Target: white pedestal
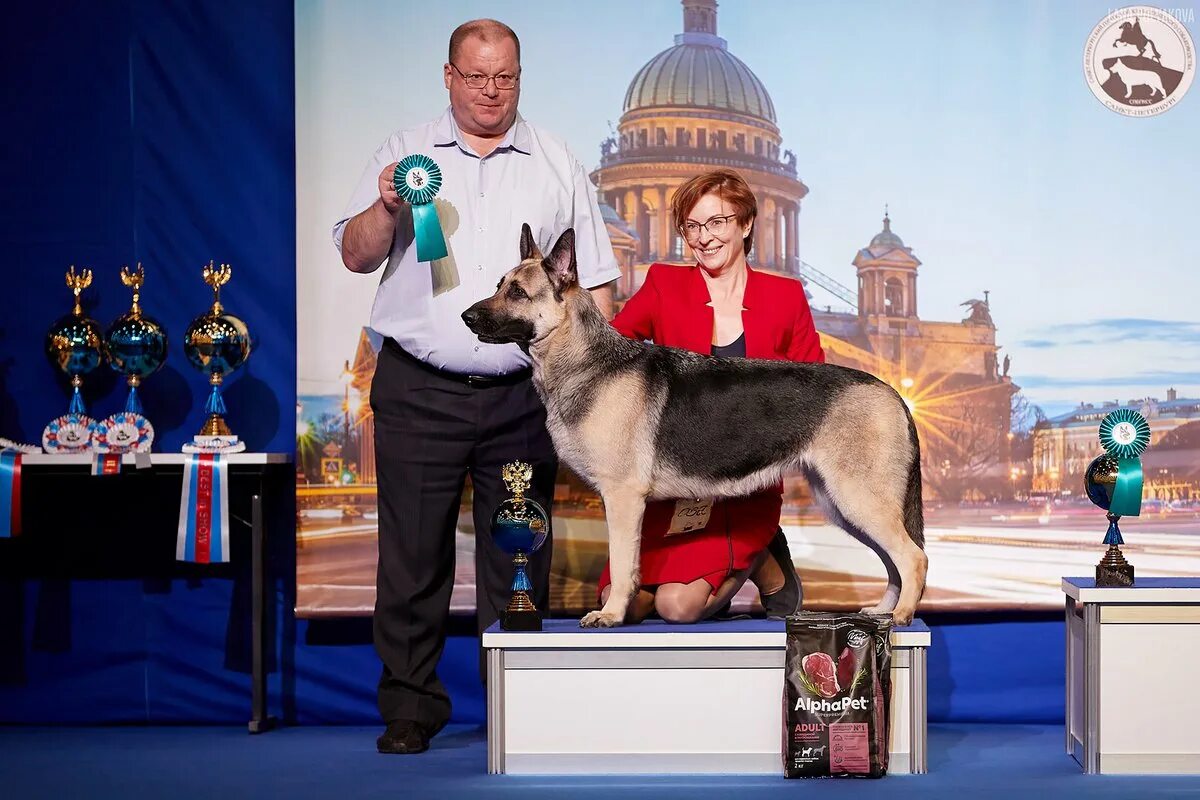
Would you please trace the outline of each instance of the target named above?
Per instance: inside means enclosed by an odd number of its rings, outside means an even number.
[[[580,629],[576,620],[548,620],[542,633],[503,632],[495,624],[482,635],[488,659],[488,773],[533,774],[619,774],[676,773],[782,774],[784,668],[786,635],[783,621],[753,620],[674,625],[654,621],[613,629]],[[926,653],[931,637],[926,625],[916,620],[912,626],[894,631],[890,728],[890,773],[926,772]]]
[[[1066,596],[1066,750],[1090,774],[1200,774],[1200,696],[1192,684],[1200,664],[1200,578],[1138,578],[1133,588],[1096,588],[1093,578],[1064,578],[1061,585]]]

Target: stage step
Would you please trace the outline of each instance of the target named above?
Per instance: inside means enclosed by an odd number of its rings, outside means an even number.
[[[488,660],[488,762],[490,774],[647,774],[680,773],[782,774],[784,664],[786,635],[783,621],[744,620],[672,625],[657,621],[611,629],[580,629],[575,620],[546,620],[542,632],[504,632],[494,625],[482,634]],[[928,627],[916,619],[911,626],[893,631],[889,773],[926,773],[926,652],[931,639]]]

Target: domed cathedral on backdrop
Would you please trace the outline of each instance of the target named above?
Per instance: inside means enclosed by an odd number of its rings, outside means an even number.
[[[684,32],[675,36],[675,45],[656,55],[637,72],[628,88],[617,137],[603,142],[601,165],[592,175],[602,199],[623,223],[613,238],[624,272],[617,296],[623,299],[637,289],[649,263],[656,261],[687,261],[691,255],[670,218],[670,202],[675,190],[690,178],[715,168],[733,168],[747,180],[757,196],[759,211],[751,257],[752,267],[797,275],[796,231],[801,200],[809,190],[797,177],[796,158],[790,151],[781,152],[781,137],[770,95],[755,74],[727,49],[725,40],[717,36],[717,3],[713,0],[684,0]]]
[[[1011,406],[1017,389],[1000,363],[987,293],[963,303],[967,310],[961,322],[930,322],[918,317],[917,278],[921,262],[895,231],[885,210],[881,230],[849,259],[856,271],[856,291],[800,259],[798,226],[801,204],[809,190],[799,176],[797,155],[785,148],[774,105],[765,86],[718,34],[717,0],[683,0],[683,32],[675,36],[674,45],[653,56],[631,79],[616,135],[601,143],[601,163],[592,175],[622,275],[616,293],[619,304],[639,288],[652,262],[694,263],[688,246],[675,228],[669,209],[674,191],[692,177],[717,167],[738,170],[755,192],[759,210],[750,262],[753,268],[792,277],[804,282],[828,361],[868,371],[889,382],[909,403],[921,434],[927,493],[944,500],[980,499],[1013,495],[1029,482],[1018,465],[1029,455],[1014,452]],[[804,491],[798,482],[788,490],[798,498]]]

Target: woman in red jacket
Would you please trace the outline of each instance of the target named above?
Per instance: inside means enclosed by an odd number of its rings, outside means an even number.
[[[691,179],[677,190],[672,201],[673,219],[696,259],[696,266],[651,265],[641,286],[611,323],[626,336],[715,356],[807,361],[825,361],[801,282],[752,270],[746,262],[751,249],[757,205],[750,187],[735,171],[717,170]],[[756,583],[768,615],[782,616],[800,609],[800,588],[779,522],[782,502],[782,484],[752,495],[713,502],[707,524],[702,529],[674,534],[676,511],[688,506],[702,518],[704,501],[676,500],[648,502],[642,525],[640,570],[642,587],[629,608],[629,622],[642,621],[652,610],[671,622],[694,622],[721,610],[749,577]],[[600,579],[601,598],[606,601],[611,584],[607,564]]]

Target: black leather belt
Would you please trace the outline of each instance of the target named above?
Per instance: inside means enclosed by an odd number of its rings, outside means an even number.
[[[448,380],[475,388],[515,385],[531,378],[533,371],[529,368],[525,368],[512,373],[492,376],[468,375],[440,369],[431,365],[407,352],[394,340],[390,338],[385,338],[383,347],[390,352],[396,355],[403,360],[426,372]]]

